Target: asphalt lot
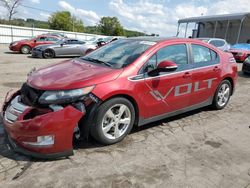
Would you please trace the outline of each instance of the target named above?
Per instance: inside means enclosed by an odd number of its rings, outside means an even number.
[[[79,143],[74,151],[75,155],[66,159],[53,161],[40,161],[16,154],[8,148],[0,124],[0,187],[69,187],[167,187],[183,187],[187,188],[214,187],[233,188],[246,187],[250,188],[250,110],[250,77],[243,76],[239,70],[239,79],[235,94],[225,109],[220,111],[213,111],[208,108],[199,109],[188,113],[134,129],[132,133],[122,142],[115,145],[102,147],[93,141],[86,143]],[[5,45],[0,45],[0,104],[4,101],[5,93],[12,88],[17,89],[25,81],[27,73],[33,68],[55,63],[65,59],[59,58],[51,60],[33,59],[25,55],[10,53]],[[238,64],[240,70],[241,64]]]

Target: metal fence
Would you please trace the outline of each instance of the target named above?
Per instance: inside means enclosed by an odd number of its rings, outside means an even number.
[[[90,39],[94,37],[99,37],[100,35],[89,34],[85,33],[72,32],[55,30],[44,29],[36,28],[24,27],[8,25],[4,25],[0,24],[0,44],[2,44],[11,43],[11,42],[20,40],[35,37],[33,36],[40,35],[46,33],[53,33],[58,32],[62,33],[68,37],[71,38],[82,40],[86,40]]]

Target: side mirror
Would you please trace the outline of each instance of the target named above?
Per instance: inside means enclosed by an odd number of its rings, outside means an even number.
[[[149,76],[156,76],[160,74],[158,73],[164,72],[168,72],[175,71],[178,67],[176,63],[172,61],[168,60],[163,60],[165,61],[160,62],[157,67],[157,68],[149,72],[148,73]]]
[[[158,69],[162,72],[164,72],[175,71],[178,67],[176,63],[172,61],[168,60],[164,61],[163,61],[158,64],[157,69]]]

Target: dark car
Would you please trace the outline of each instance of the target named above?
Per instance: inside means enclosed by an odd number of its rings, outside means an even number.
[[[99,142],[106,145],[121,142],[134,126],[142,126],[149,123],[199,108],[210,105],[219,110],[227,105],[236,85],[237,75],[237,65],[233,56],[199,40],[170,38],[140,37],[116,40],[80,58],[73,59],[36,70],[29,74],[27,81],[23,85],[21,89],[12,95],[7,94],[2,113],[4,126],[13,147],[18,152],[37,157],[46,158],[68,156],[73,154],[73,137],[84,139],[91,136]]]
[[[250,74],[250,56],[248,56],[243,63],[242,70],[243,73],[246,74]]]

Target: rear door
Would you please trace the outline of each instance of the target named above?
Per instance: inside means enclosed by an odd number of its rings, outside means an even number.
[[[160,49],[153,55],[151,57],[144,66],[144,73],[145,77],[144,79],[146,86],[148,89],[145,94],[143,98],[145,102],[145,106],[147,107],[147,118],[152,117],[171,112],[185,108],[189,106],[191,95],[192,86],[190,66],[189,62],[189,58],[187,46],[184,42],[180,44],[175,44],[166,46]],[[150,76],[146,73],[149,71],[156,68],[157,65],[164,60],[169,60],[175,62],[179,67],[174,71],[161,73],[157,76]]]
[[[193,94],[191,100],[191,105],[199,104],[208,102],[212,100],[215,92],[217,88],[220,81],[221,69],[220,59],[218,54],[216,52],[209,48],[205,46],[197,44],[191,44],[190,47],[191,47],[192,57],[192,67],[193,69],[192,74],[193,90]]]

